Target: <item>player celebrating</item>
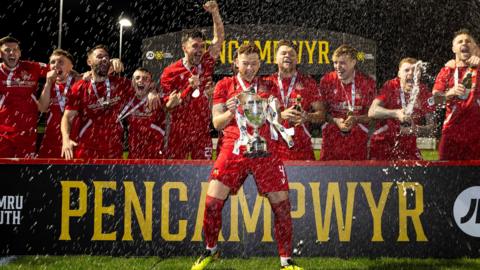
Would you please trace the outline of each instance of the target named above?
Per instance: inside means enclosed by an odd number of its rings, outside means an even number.
[[[434,101],[430,91],[428,91],[425,85],[418,82],[421,76],[419,62],[413,58],[404,58],[399,62],[398,77],[386,82],[378,95],[372,103],[369,110],[368,116],[375,119],[384,120],[377,122],[377,129],[372,133],[370,148],[370,159],[383,160],[416,160],[421,159],[421,155],[416,143],[417,135],[424,136],[430,136],[434,126],[434,118],[433,114],[435,110]],[[416,77],[414,72],[417,72]],[[425,119],[426,124],[423,123]]]
[[[49,69],[46,64],[20,60],[21,55],[20,42],[12,37],[8,36],[0,39],[0,53],[3,63],[0,64],[0,157],[4,158],[13,157],[25,158],[35,156],[36,132],[39,110],[38,103],[35,96],[39,78],[45,77]]]
[[[51,69],[47,74],[47,79],[43,90],[39,100],[39,105],[40,111],[45,112],[49,111],[44,136],[39,150],[38,157],[43,158],[60,158],[61,152],[61,139],[60,124],[66,104],[66,95],[70,92],[73,85],[80,77],[80,75],[73,71],[73,66],[74,60],[72,55],[67,51],[60,49],[55,49],[50,56],[49,64]]]
[[[243,155],[245,149],[244,145],[238,148],[236,143],[241,137],[239,122],[235,116],[240,113],[237,109],[238,94],[253,88],[258,95],[264,98],[271,96],[275,86],[270,82],[256,77],[260,65],[259,50],[254,44],[244,44],[239,47],[235,64],[238,69],[238,75],[231,77],[225,78],[218,82],[214,91],[212,115],[214,127],[223,132],[223,139],[220,153],[212,169],[207,194],[204,217],[203,229],[206,245],[206,252],[192,265],[192,270],[204,269],[210,262],[218,257],[219,253],[217,245],[218,237],[222,222],[222,209],[229,194],[235,194],[244,182],[249,172],[253,173],[259,193],[267,197],[275,214],[274,231],[281,262],[282,269],[302,269],[294,264],[291,258],[292,246],[292,223],[290,214],[291,208],[288,193],[288,183],[283,164],[274,152],[269,157],[248,158]],[[268,145],[271,145],[270,130],[267,125],[263,125],[260,132],[264,134]],[[242,133],[246,127],[242,125]]]
[[[281,40],[278,44],[278,48],[276,54],[276,60],[278,68],[278,72],[267,78],[277,85],[278,92],[275,96],[280,100],[281,118],[284,119],[283,124],[286,128],[294,127],[294,145],[291,149],[284,140],[279,140],[276,146],[276,150],[282,160],[315,160],[311,138],[311,136],[308,130],[308,123],[319,123],[324,120],[322,117],[319,92],[315,80],[298,72],[296,67],[297,65],[297,50],[295,45],[289,41]]]
[[[452,43],[452,50],[455,55],[455,67],[443,67],[436,78],[433,90],[433,96],[444,96],[446,99],[446,118],[443,124],[441,140],[439,146],[439,156],[440,160],[463,160],[480,159],[480,142],[478,139],[480,135],[480,130],[478,127],[480,123],[480,98],[477,81],[478,66],[473,66],[477,60],[474,52],[477,47],[476,42],[468,30],[463,29],[455,33]]]
[[[61,122],[62,142],[62,156],[67,159],[76,158],[122,158],[123,150],[122,142],[123,134],[123,128],[117,120],[119,114],[134,92],[130,81],[126,79],[118,77],[108,76],[108,72],[110,65],[108,49],[102,45],[98,45],[91,49],[87,55],[87,62],[90,67],[92,72],[90,80],[80,80],[73,85],[71,93],[67,97],[66,108]],[[73,120],[79,113],[83,123],[78,135],[78,143],[71,139],[71,129]],[[75,153],[72,149],[76,146]]]
[[[375,84],[374,80],[355,69],[357,62],[357,50],[349,45],[342,45],[335,50],[332,57],[335,70],[323,76],[320,82],[320,91],[322,103],[321,107],[327,114],[327,122],[322,129],[322,143],[321,160],[363,160],[367,159],[367,151],[368,129],[369,119],[367,115],[369,106],[373,100],[375,92]]]
[[[206,92],[207,85],[211,83],[215,62],[219,55],[224,37],[224,30],[217,3],[209,0],[204,6],[205,10],[212,14],[214,33],[214,37],[207,51],[205,51],[205,35],[198,30],[186,32],[182,38],[182,46],[185,56],[164,69],[161,79],[161,86],[168,101],[166,105],[169,112],[168,132],[166,136],[167,144],[167,158],[176,159],[186,159],[190,153],[192,159],[210,159],[212,152],[212,141],[210,135],[210,126],[211,120],[209,98]]]
[[[123,109],[118,117],[120,123],[125,118],[128,122],[128,131],[129,159],[160,159],[164,157],[163,152],[163,140],[165,132],[163,128],[164,116],[164,112],[160,109],[151,109],[147,104],[149,91],[154,91],[155,87],[151,72],[144,68],[137,68],[133,74],[132,85],[135,90],[135,94]]]

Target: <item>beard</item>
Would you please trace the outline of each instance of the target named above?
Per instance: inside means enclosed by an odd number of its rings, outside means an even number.
[[[97,75],[101,77],[104,77],[108,75],[109,65],[109,63],[97,63],[99,64],[94,64],[92,67],[93,72]]]

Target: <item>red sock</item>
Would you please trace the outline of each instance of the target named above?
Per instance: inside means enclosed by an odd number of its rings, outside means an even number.
[[[292,221],[290,213],[291,207],[289,198],[278,203],[271,204],[272,209],[275,215],[274,222],[274,232],[275,238],[277,242],[277,247],[280,257],[290,257],[292,250]]]
[[[222,221],[222,211],[225,201],[207,195],[206,200],[204,216],[203,225],[203,229],[205,240],[207,247],[212,248],[216,246],[218,240],[218,236],[221,229]]]

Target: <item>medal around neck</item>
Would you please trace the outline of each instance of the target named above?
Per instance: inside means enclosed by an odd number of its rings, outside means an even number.
[[[249,135],[247,146],[247,150],[245,151],[243,155],[248,158],[253,158],[266,157],[270,155],[267,151],[267,147],[266,140],[259,135],[259,129],[266,121],[267,108],[267,104],[266,100],[262,98],[257,94],[253,88],[243,92],[238,97],[246,119],[247,124],[254,128],[253,135]]]
[[[197,87],[197,89],[195,89],[191,95],[193,98],[198,98],[200,95],[200,91]]]

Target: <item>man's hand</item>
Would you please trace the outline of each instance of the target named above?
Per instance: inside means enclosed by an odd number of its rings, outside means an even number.
[[[453,59],[449,60],[446,64],[445,62],[445,67],[452,68],[453,70],[456,66],[456,61]]]
[[[77,146],[78,144],[74,141],[68,138],[63,140],[61,157],[65,157],[66,161],[67,160],[73,159],[73,147]]]
[[[411,116],[405,114],[404,109],[399,109],[397,110],[396,111],[396,119],[402,123],[410,123],[411,121]]]
[[[206,11],[212,14],[212,13],[220,11],[219,10],[218,5],[216,1],[210,1],[206,2],[203,6]]]
[[[82,74],[82,80],[86,81],[90,81],[93,77],[93,75],[92,71],[88,71]]]
[[[287,120],[292,123],[295,123],[296,125],[302,121],[302,113],[293,108],[295,107],[293,106],[291,106],[280,113],[280,117],[285,120]]]
[[[333,118],[333,121],[342,132],[348,132],[352,129],[353,125],[348,125],[346,124],[344,119],[342,118]]]
[[[237,96],[231,97],[233,98],[228,99],[225,105],[228,111],[229,110],[232,114],[236,114],[235,113],[240,101],[239,101]]]
[[[161,100],[160,95],[158,92],[154,92],[152,91],[148,93],[147,98],[147,105],[150,110],[157,110],[161,108]]]
[[[46,76],[46,78],[50,83],[54,83],[55,82],[58,75],[57,71],[54,69],[49,71],[48,72]]]
[[[215,87],[215,83],[213,81],[209,80],[205,85],[205,90],[204,90],[206,95],[207,95],[208,98],[211,98],[213,94]]]
[[[200,84],[200,80],[199,75],[192,75],[188,80],[190,86],[194,89],[195,89],[199,88]]]
[[[124,72],[124,65],[120,59],[118,58],[114,58],[110,59],[110,66],[108,74],[110,75],[114,73],[119,74],[123,72]]]
[[[347,128],[348,126],[348,128],[350,131],[357,122],[357,118],[355,116],[351,115],[349,116],[345,119],[343,123],[344,123]]]
[[[445,94],[446,98],[449,99],[450,99],[456,96],[462,96],[464,95],[466,90],[464,85],[460,83],[455,86],[449,89],[448,90]]]
[[[469,66],[474,67],[478,66],[480,63],[480,57],[476,56],[477,55],[473,55],[466,61]]]
[[[181,104],[182,100],[181,97],[181,93],[176,90],[172,92],[171,92],[169,96],[168,103],[167,101],[166,106],[168,109],[172,109]]]

